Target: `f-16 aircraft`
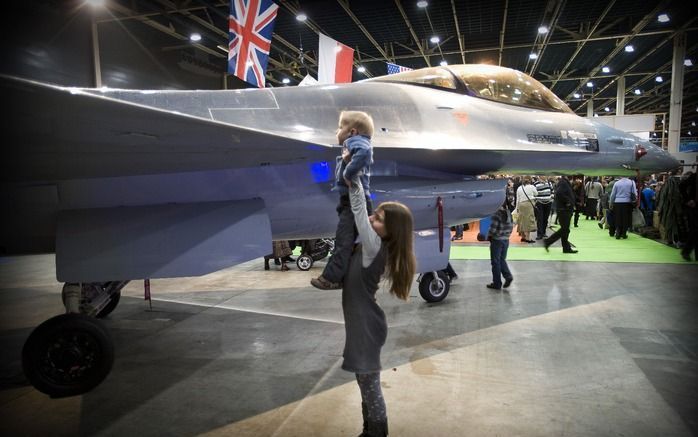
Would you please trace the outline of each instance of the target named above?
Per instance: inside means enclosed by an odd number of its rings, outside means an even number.
[[[347,84],[265,89],[200,91],[153,91],[62,87],[1,75],[2,92],[13,112],[3,119],[2,200],[7,212],[0,242],[6,253],[55,252],[57,280],[64,282],[63,299],[68,313],[46,321],[31,334],[24,347],[23,366],[31,384],[53,397],[80,394],[99,384],[109,372],[114,353],[107,332],[91,316],[103,317],[116,308],[121,289],[129,280],[202,275],[271,253],[271,240],[308,239],[334,235],[337,195],[330,190],[335,159],[341,149],[334,143],[339,112],[358,109],[374,116],[372,187],[375,205],[385,200],[398,200],[409,206],[414,214],[416,251],[422,298],[434,302],[445,298],[450,283],[445,272],[450,245],[449,226],[488,217],[505,199],[505,180],[479,180],[475,176],[490,173],[621,175],[667,171],[680,165],[668,153],[648,142],[589,119],[578,117],[548,89],[527,74],[506,68],[483,65],[456,65],[421,69]]]

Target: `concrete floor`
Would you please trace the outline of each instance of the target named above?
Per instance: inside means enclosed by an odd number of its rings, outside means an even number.
[[[491,280],[488,261],[454,261],[459,276],[445,302],[427,305],[415,289],[408,303],[379,294],[391,328],[383,356],[382,381],[392,436],[698,436],[698,267],[694,265],[510,262],[515,280],[509,292],[490,291],[483,286]],[[19,364],[22,344],[35,325],[61,312],[60,285],[55,282],[52,256],[0,258],[0,435],[113,435],[166,436],[217,435],[244,436],[356,436],[361,428],[360,399],[353,375],[339,369],[344,335],[339,291],[317,291],[308,285],[309,278],[320,273],[321,261],[309,272],[263,271],[260,259],[200,278],[152,281],[153,311],[143,300],[142,282],[128,284],[118,308],[105,321],[115,339],[116,359],[112,372],[100,386],[84,396],[54,400],[27,386]]]

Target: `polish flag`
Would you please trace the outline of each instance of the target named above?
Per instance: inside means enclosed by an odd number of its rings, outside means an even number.
[[[352,81],[353,59],[354,50],[351,48],[323,34],[319,34],[319,52],[318,75],[318,82],[321,84],[348,83]]]

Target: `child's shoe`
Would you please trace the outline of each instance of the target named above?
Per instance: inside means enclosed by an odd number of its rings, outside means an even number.
[[[322,290],[326,290],[341,289],[343,284],[339,283],[333,283],[324,278],[321,274],[318,278],[314,278],[310,281],[313,286],[317,288]]]

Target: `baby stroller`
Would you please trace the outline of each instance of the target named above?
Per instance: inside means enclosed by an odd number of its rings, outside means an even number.
[[[301,245],[302,250],[301,255],[297,258],[296,263],[299,270],[307,271],[312,267],[313,263],[326,257],[329,253],[333,251],[335,242],[333,238],[322,238],[320,239],[304,240]]]

